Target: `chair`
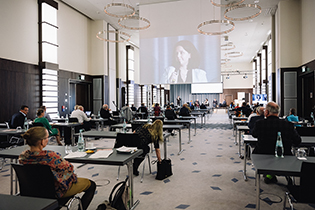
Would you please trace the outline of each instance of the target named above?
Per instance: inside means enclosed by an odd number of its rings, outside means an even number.
[[[12,167],[13,167],[18,178],[20,191],[20,196],[26,196],[42,198],[57,199],[58,201],[59,208],[64,207],[69,209],[74,200],[79,199],[79,204],[81,210],[82,208],[81,200],[78,196],[74,196],[65,198],[57,198],[54,184],[55,180],[54,176],[49,166],[45,165],[35,164],[29,164],[23,165],[19,164],[15,164],[11,163]]]
[[[78,122],[78,118],[74,117],[70,117],[69,119],[69,123],[74,122]]]
[[[286,207],[286,200],[287,198],[291,208],[291,210],[294,210],[292,202],[299,203],[315,203],[315,198],[314,200],[315,194],[315,181],[314,177],[315,173],[315,163],[307,162],[303,162],[302,165],[301,169],[300,184],[299,186],[295,185],[289,185],[287,186],[288,190],[285,194],[284,201],[283,209],[287,208]]]
[[[139,144],[140,146],[140,139],[138,135],[139,134],[129,133],[117,133],[116,141],[114,147],[114,148],[118,148],[122,146],[131,147],[138,147]],[[144,158],[142,174],[141,175],[141,182],[142,184],[143,180],[145,165],[145,160],[147,157],[148,161],[150,174],[152,173],[151,171],[150,158],[149,153],[147,153]],[[120,170],[120,166],[119,165],[117,180],[119,179]]]
[[[34,127],[44,127],[44,125],[40,122],[33,122],[32,125]]]

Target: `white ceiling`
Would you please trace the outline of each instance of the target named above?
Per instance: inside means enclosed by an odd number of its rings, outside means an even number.
[[[279,2],[285,0],[245,0],[242,4],[258,4],[262,9],[261,15],[253,19],[244,21],[234,21],[235,25],[235,29],[231,32],[225,35],[222,35],[221,44],[227,43],[224,38],[224,36],[228,36],[228,42],[232,42],[237,47],[230,51],[222,51],[221,55],[221,59],[227,58],[223,55],[227,52],[242,52],[243,56],[235,58],[231,58],[231,63],[250,62],[257,52],[261,47],[262,43],[266,41],[268,34],[271,29],[271,13],[275,12]],[[125,3],[131,5],[137,10],[139,9],[139,5],[151,4],[151,5],[175,1],[188,1],[186,0],[59,0],[74,8],[90,18],[94,20],[104,20],[119,30],[121,27],[117,24],[118,18],[111,17],[104,12],[104,7],[110,3]],[[128,31],[128,33],[132,35],[132,42],[139,46],[139,31]],[[231,16],[236,17],[246,16],[244,14],[245,10],[239,9],[239,12],[236,10],[230,13]],[[216,3],[226,4],[232,2],[236,2],[240,0],[212,0]],[[222,16],[221,19],[225,19],[223,15],[226,8],[222,7],[221,12]],[[188,0],[192,2],[197,0]],[[254,12],[250,12],[251,15],[257,11]]]

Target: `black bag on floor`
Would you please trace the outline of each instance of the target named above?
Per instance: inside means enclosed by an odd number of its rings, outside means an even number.
[[[157,163],[157,172],[156,179],[158,180],[162,180],[172,175],[172,171],[171,160],[169,159],[164,159],[160,162],[162,163]]]
[[[129,187],[127,184],[128,178],[127,176],[126,180],[118,183],[114,186],[110,194],[109,200],[110,206],[118,210],[125,210],[129,209],[130,201]]]

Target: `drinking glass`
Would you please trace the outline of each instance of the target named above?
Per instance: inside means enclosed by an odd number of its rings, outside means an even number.
[[[298,159],[303,158],[303,159],[306,158],[306,153],[305,149],[301,148],[299,148],[296,153],[296,156]]]
[[[18,126],[16,129],[17,132],[21,132],[22,130],[21,126]]]
[[[68,154],[72,153],[72,146],[70,145],[66,145],[65,148],[65,153]]]

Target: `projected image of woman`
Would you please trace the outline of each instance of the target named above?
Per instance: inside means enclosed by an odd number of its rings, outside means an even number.
[[[164,77],[166,83],[190,83],[207,82],[207,76],[204,70],[199,69],[200,61],[200,57],[199,53],[195,47],[191,42],[186,40],[182,40],[177,43],[174,48],[173,58],[173,62],[172,66],[168,67],[165,72]]]

